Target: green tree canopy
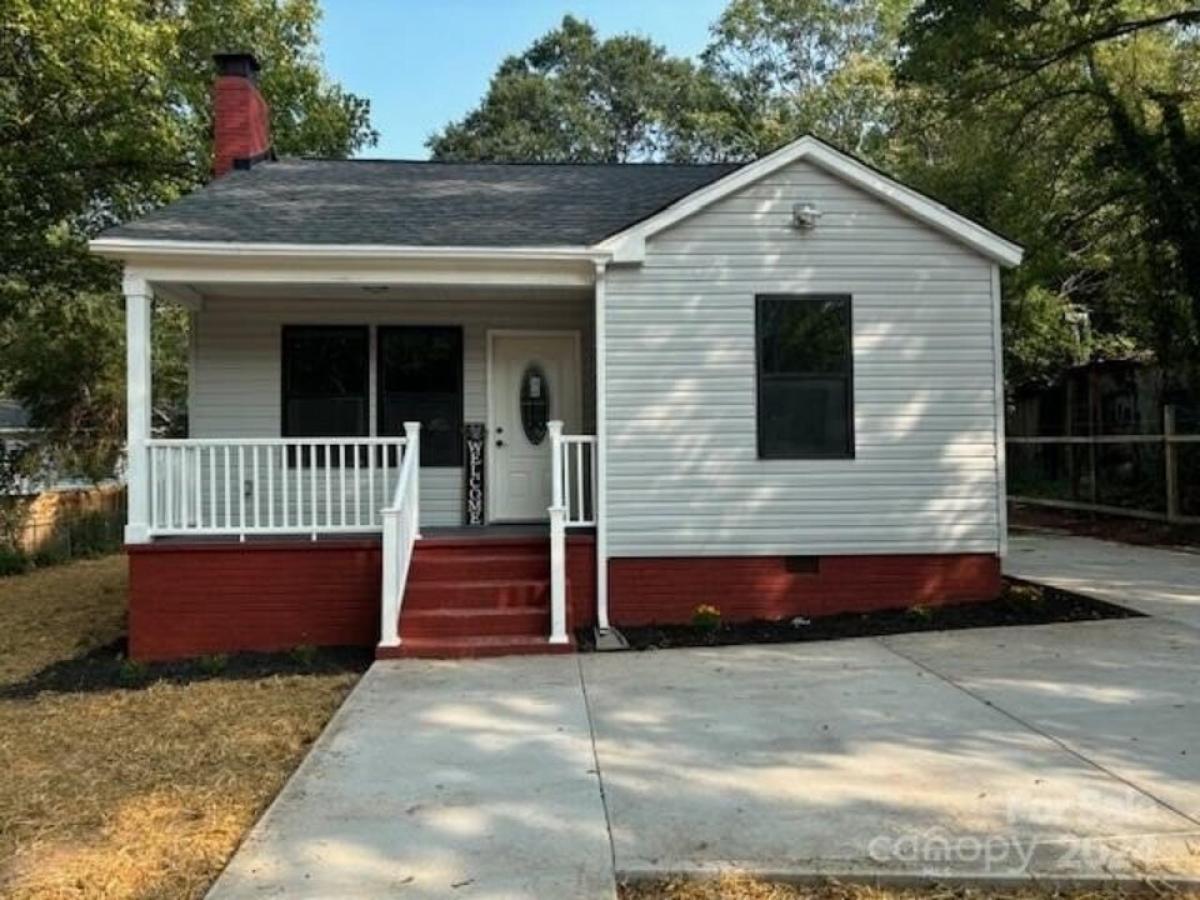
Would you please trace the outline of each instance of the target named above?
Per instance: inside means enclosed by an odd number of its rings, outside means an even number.
[[[85,469],[104,471],[120,446],[123,418],[123,354],[118,268],[88,254],[85,241],[106,226],[172,199],[202,183],[210,174],[212,53],[229,49],[252,48],[264,63],[261,87],[271,107],[273,142],[280,153],[344,155],[375,140],[367,101],[347,92],[324,75],[316,50],[319,7],[311,0],[0,0],[0,390],[13,394],[29,408],[35,425],[50,429],[56,446],[71,449]],[[170,312],[160,313],[159,409],[169,408],[178,400],[182,385],[181,318]]]
[[[1054,291],[1076,308],[1087,311],[1101,336],[1128,336],[1153,349],[1167,370],[1200,367],[1200,8],[1178,0],[1048,0],[1034,4],[1010,0],[965,4],[947,0],[924,0],[906,23],[902,80],[928,88],[925,105],[911,115],[921,125],[906,136],[910,158],[941,195],[1011,232],[1030,247],[1029,261],[1010,283],[1010,295],[1018,300],[1034,287]]]
[[[427,142],[435,160],[616,162],[649,158],[669,153],[680,113],[691,108],[706,88],[693,63],[669,56],[664,48],[644,38],[626,34],[601,41],[591,25],[567,15],[560,26],[537,40],[523,53],[506,58],[498,68],[480,105],[461,121],[449,124]]]
[[[721,98],[700,113],[697,154],[747,158],[762,155],[803,134],[814,134],[852,153],[876,156],[890,135],[897,101],[891,73],[900,31],[913,0],[732,0],[712,29],[712,41],[702,56],[704,71],[719,88]]]

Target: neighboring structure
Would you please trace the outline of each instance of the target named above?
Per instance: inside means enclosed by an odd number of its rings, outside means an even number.
[[[216,109],[217,165],[234,170],[198,192],[94,240],[95,252],[125,261],[129,360],[129,527],[132,653],[143,657],[320,643],[378,643],[379,654],[461,655],[568,648],[571,627],[688,620],[698,603],[716,604],[730,620],[984,599],[996,594],[1005,544],[999,266],[1019,263],[1019,247],[811,137],[747,165],[522,165],[272,159],[251,58],[221,57]],[[155,297],[192,310],[188,440],[150,439],[150,307]]]
[[[1153,363],[1135,358],[1091,361],[1068,369],[1051,385],[1025,385],[1015,391],[1008,421],[1009,433],[1019,436],[1113,434],[1160,434],[1163,428],[1162,409],[1168,401],[1161,369]]]
[[[0,469],[5,473],[0,479],[0,502],[4,528],[0,529],[0,558],[16,552],[35,558],[67,558],[84,545],[92,553],[100,547],[118,545],[123,512],[123,487],[117,477],[99,482],[62,472],[40,447],[45,436],[42,430],[32,427],[28,413],[19,402],[0,396]],[[37,465],[26,468],[28,455],[35,452]],[[107,545],[100,540],[108,536]]]

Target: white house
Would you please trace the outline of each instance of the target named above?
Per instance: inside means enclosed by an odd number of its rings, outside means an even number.
[[[700,602],[719,606],[726,619],[790,616],[985,599],[997,594],[1005,534],[999,268],[1020,263],[1020,247],[810,136],[744,166],[479,164],[273,159],[252,57],[221,56],[216,92],[217,178],[204,189],[93,240],[94,252],[124,261],[129,372],[129,528],[132,653],[149,658],[236,649],[372,642],[381,655],[462,655],[568,649],[573,628],[687,620]],[[151,312],[154,301],[183,304],[192,314],[188,439],[154,440],[149,427]]]

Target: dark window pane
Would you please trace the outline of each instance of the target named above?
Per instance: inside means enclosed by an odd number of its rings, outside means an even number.
[[[368,329],[360,327],[324,327],[288,326],[283,331],[283,436],[288,437],[328,437],[361,436],[368,434]]]
[[[421,458],[423,466],[461,466],[462,386],[463,357],[461,329],[449,327],[389,327],[379,329],[379,392],[380,435],[402,435],[405,420],[421,421]]]
[[[850,349],[849,327],[849,301],[843,298],[801,299],[767,298],[760,298],[760,324],[762,371],[768,374],[796,374],[840,373],[846,372]]]
[[[848,451],[848,435],[846,383],[843,379],[805,379],[772,378],[764,380],[761,393],[762,407],[760,412],[761,454],[766,457],[785,458],[790,457],[847,455]]]
[[[285,430],[288,437],[332,436],[337,437],[366,435],[365,425],[367,416],[366,398],[356,397],[307,398],[288,398],[285,416],[292,427]]]
[[[850,297],[814,297],[778,295],[757,297],[759,380],[759,406],[758,411],[759,455],[764,458],[788,458],[852,456],[852,362]]]

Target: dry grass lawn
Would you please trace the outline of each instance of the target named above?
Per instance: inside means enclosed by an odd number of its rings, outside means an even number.
[[[135,689],[114,686],[90,692],[42,692],[30,698],[0,696],[0,878],[0,897],[15,898],[181,898],[202,896],[265,805],[272,799],[358,676],[351,671],[328,674],[300,674],[177,683],[162,681]],[[68,564],[0,581],[0,691],[50,665],[115,640],[124,629],[125,559],[117,557]]]
[[[811,886],[791,886],[738,876],[724,876],[711,880],[672,880],[622,887],[620,891],[621,900],[1113,900],[1133,896],[1170,898],[1174,900],[1196,900],[1200,895],[1195,892],[1184,892],[1150,884],[1141,885],[1135,890],[1101,889],[1060,891],[1032,888],[1017,890],[986,890],[975,888],[881,888],[833,883]]]

